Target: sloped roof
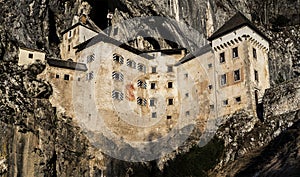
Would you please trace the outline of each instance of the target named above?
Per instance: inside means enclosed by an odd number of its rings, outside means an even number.
[[[175,66],[178,66],[195,58],[205,54],[213,50],[212,49],[212,48],[210,44],[208,44],[204,46],[192,53],[190,53],[183,57],[180,61],[175,64]]]
[[[217,38],[227,34],[244,26],[248,26],[249,27],[255,31],[264,38],[269,41],[269,38],[264,35],[253,23],[240,12],[238,12],[221,27],[208,38],[209,41],[211,41]]]
[[[49,58],[47,58],[47,63],[51,66],[55,67],[68,69],[73,70],[83,71],[87,71],[87,67],[86,64],[82,63],[75,62],[68,60],[64,60]]]

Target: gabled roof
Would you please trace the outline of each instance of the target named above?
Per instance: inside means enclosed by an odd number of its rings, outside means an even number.
[[[242,27],[247,26],[249,27],[260,35],[267,40],[270,41],[270,39],[263,34],[253,23],[240,12],[238,12],[230,19],[220,28],[209,37],[208,40],[211,41],[222,36],[227,34]]]
[[[98,33],[100,32],[95,29],[83,24],[80,22],[77,23],[65,30],[61,32],[62,35],[74,28],[80,25],[97,33]]]
[[[119,47],[136,54],[146,58],[149,59],[153,59],[153,57],[139,50],[128,45],[113,38],[108,36],[107,35],[102,33],[98,33],[98,35],[74,47],[74,48],[78,50],[75,52],[79,52],[83,50],[100,42],[104,42],[112,44]]]
[[[195,52],[187,54],[187,55],[183,57],[180,61],[175,64],[175,66],[178,66],[195,58],[203,55],[213,50],[212,49],[212,48],[210,44],[208,44],[204,46],[195,51]]]

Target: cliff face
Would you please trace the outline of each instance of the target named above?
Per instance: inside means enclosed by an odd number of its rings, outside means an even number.
[[[166,1],[150,0],[137,1],[131,0],[110,1],[106,0],[87,0],[91,7],[82,0],[36,0],[22,1],[14,0],[6,1],[0,0],[0,126],[0,175],[7,176],[99,176],[104,169],[108,176],[164,176],[168,174],[172,177],[172,168],[166,165],[164,174],[158,169],[156,163],[135,164],[122,162],[104,156],[99,152],[94,150],[71,118],[62,115],[58,115],[53,111],[48,99],[52,92],[51,86],[47,82],[36,79],[36,75],[42,71],[44,66],[38,63],[28,68],[17,67],[17,46],[23,46],[45,50],[48,56],[59,57],[60,32],[71,25],[74,14],[80,15],[82,9],[89,11],[92,19],[102,28],[106,28],[106,13],[109,8],[115,15],[113,20],[114,24],[133,17],[159,15],[173,18],[199,31],[201,35],[197,36],[198,46],[206,43],[205,38],[224,23],[237,9],[250,15],[258,25],[266,27],[265,31],[272,41],[271,45],[270,58],[271,75],[273,83],[277,84],[298,75],[300,63],[299,26],[292,26],[286,27],[286,25],[297,24],[299,1],[288,0],[284,1],[270,0],[266,1],[218,0],[189,0],[185,1],[173,0]],[[243,169],[236,166],[240,160],[257,149],[253,147],[264,147],[273,140],[270,146],[279,149],[278,154],[267,154],[270,159],[278,155],[287,156],[287,159],[278,159],[273,164],[277,165],[281,162],[292,167],[298,165],[294,163],[300,157],[295,154],[298,144],[297,123],[281,136],[296,137],[280,147],[276,147],[277,135],[298,120],[299,116],[296,109],[286,112],[278,109],[282,114],[269,116],[263,123],[246,113],[235,114],[220,130],[217,136],[224,140],[225,155],[221,162],[212,173],[219,174],[241,175],[252,169],[257,169],[262,174],[275,176],[272,168],[266,169],[262,167],[270,161],[265,161],[256,166],[250,163],[244,163]],[[274,105],[285,99],[271,100],[271,90],[266,97],[266,110],[270,112],[283,107]],[[180,31],[169,23],[165,29],[176,36],[181,33],[187,33],[184,29]],[[279,89],[274,93],[296,93],[292,95],[288,94],[282,98],[294,97],[299,94],[289,90],[290,86],[285,89]],[[161,47],[168,47],[171,45],[160,40]],[[150,31],[158,32],[150,26],[144,26]],[[183,46],[189,44],[179,40],[178,42]],[[220,151],[214,152],[217,159],[220,155]],[[235,167],[234,173],[230,173],[231,167]],[[254,161],[253,156],[249,155],[249,159]],[[215,159],[213,159],[210,167],[214,165]],[[288,152],[290,144],[292,153]],[[262,156],[267,152],[261,151]],[[282,20],[285,16],[289,20]],[[282,170],[280,174],[286,172]]]

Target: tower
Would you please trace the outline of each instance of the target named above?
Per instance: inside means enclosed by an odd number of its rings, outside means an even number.
[[[262,98],[266,89],[270,87],[268,60],[269,43],[269,39],[246,18],[242,13],[238,12],[208,39],[211,43],[215,57],[214,64],[215,72],[216,111],[218,116],[221,116],[233,113],[240,109],[245,109],[255,113],[256,112],[259,118],[261,114],[260,106],[261,107]]]

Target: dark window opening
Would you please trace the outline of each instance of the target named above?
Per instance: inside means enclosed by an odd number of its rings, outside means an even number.
[[[257,52],[255,48],[253,48],[253,58],[257,59]]]
[[[152,73],[156,73],[157,71],[156,72],[157,67],[153,66],[152,69]]]
[[[238,47],[236,47],[232,49],[232,54],[233,58],[239,57],[238,56]]]
[[[151,85],[151,89],[155,89],[156,88],[156,84],[155,83],[151,83],[150,87]]]
[[[155,106],[155,99],[150,99],[150,106]]]
[[[223,100],[223,106],[227,106],[228,104],[228,98],[227,100]]]
[[[222,74],[224,75],[221,75],[221,86],[223,86],[227,84],[227,79],[226,74]]]
[[[189,116],[190,114],[190,112],[188,111],[186,111],[186,116]]]
[[[68,45],[68,51],[70,51],[70,45]]]
[[[225,61],[225,52],[221,52],[223,53],[220,53],[220,63],[224,63]]]
[[[157,113],[155,112],[152,113],[152,118],[157,118]]]
[[[186,93],[185,96],[188,97],[189,97],[189,93]]]
[[[208,86],[209,90],[212,90],[213,86],[211,85]]]
[[[238,104],[239,103],[241,102],[241,97],[236,97],[235,100]]]
[[[60,77],[57,73],[55,77],[58,79]]]
[[[33,59],[33,55],[34,54],[30,53],[28,54],[28,58]]]
[[[78,78],[78,81],[82,80],[80,79],[82,78]]]
[[[256,70],[254,70],[254,74],[255,80],[256,81],[258,82],[259,80],[258,71]]]
[[[208,64],[208,68],[212,68],[213,65],[210,63]]]
[[[234,81],[240,81],[241,79],[240,74],[240,70],[235,70],[234,73]]]
[[[214,109],[214,105],[210,105],[210,109],[213,110]]]
[[[168,82],[168,88],[173,88],[173,82]]]
[[[173,72],[173,66],[168,66],[167,68],[167,72]]]
[[[69,80],[70,78],[71,77],[67,74],[64,75],[64,80]]]
[[[169,99],[168,100],[168,105],[173,105],[174,103],[174,102],[173,98]]]
[[[172,116],[167,116],[168,121],[169,120],[172,119]]]

